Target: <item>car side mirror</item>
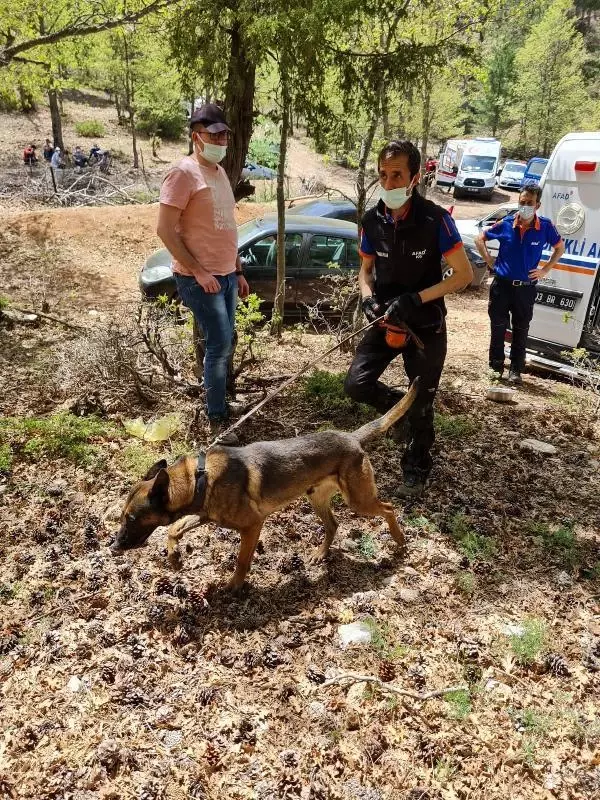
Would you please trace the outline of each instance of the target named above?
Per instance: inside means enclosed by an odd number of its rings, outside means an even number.
[[[503,169],[499,169],[498,171],[497,169],[496,176],[499,176],[501,174],[502,170]]]

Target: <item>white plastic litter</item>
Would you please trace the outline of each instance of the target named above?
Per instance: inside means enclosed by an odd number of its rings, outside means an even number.
[[[365,623],[360,621],[338,626],[338,634],[343,648],[353,644],[369,644],[372,639],[372,629]]]

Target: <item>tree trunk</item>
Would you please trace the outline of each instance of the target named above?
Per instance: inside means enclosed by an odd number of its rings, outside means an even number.
[[[425,166],[427,159],[427,153],[431,122],[431,115],[430,111],[431,107],[430,101],[432,86],[432,81],[427,78],[424,80],[422,99],[423,103],[422,124],[422,128],[421,135],[422,139],[421,148],[421,164],[422,176],[419,189],[423,197],[426,197],[428,186],[425,177]]]
[[[286,266],[285,261],[285,168],[287,148],[287,142],[290,128],[291,104],[287,71],[284,57],[280,69],[282,92],[282,116],[280,136],[280,145],[277,180],[277,211],[278,221],[277,244],[277,283],[270,328],[271,334],[280,337],[282,332],[284,311]]]
[[[383,130],[383,135],[386,142],[390,141],[392,137],[392,133],[389,116],[389,103],[386,95],[383,99],[381,111],[382,116]]]
[[[59,147],[62,153],[64,154],[65,149],[63,140],[62,121],[60,114],[58,99],[58,91],[54,88],[48,89],[48,95],[51,118],[52,127],[53,143],[54,147]]]
[[[241,23],[236,21],[231,28],[230,55],[225,100],[225,114],[232,130],[226,156],[222,164],[234,190],[239,180],[246,159],[253,126],[253,118],[256,77],[256,64],[243,34]]]
[[[137,149],[137,136],[135,126],[134,93],[134,86],[133,77],[131,69],[131,61],[129,43],[125,34],[123,35],[124,49],[126,105],[131,135],[132,139],[133,161],[133,169],[139,169],[139,155]]]
[[[366,178],[366,169],[368,160],[371,150],[379,119],[379,111],[374,113],[366,133],[362,139],[360,147],[358,169],[356,182],[357,200],[357,215],[359,226],[366,208],[366,195],[367,191]]]

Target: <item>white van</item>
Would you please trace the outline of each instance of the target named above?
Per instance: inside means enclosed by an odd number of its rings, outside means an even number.
[[[564,241],[566,252],[546,278],[539,281],[534,313],[529,332],[527,360],[532,363],[572,375],[574,370],[562,353],[578,347],[586,348],[592,355],[600,356],[600,202],[600,132],[568,134],[557,144],[544,171],[541,183],[543,190],[540,213],[553,221]],[[541,264],[551,256],[549,251],[544,253]]]
[[[436,177],[437,183],[441,185],[453,185],[455,199],[467,195],[480,196],[491,199],[496,184],[501,148],[501,143],[498,139],[481,137],[470,139],[452,139],[447,141],[440,155]]]

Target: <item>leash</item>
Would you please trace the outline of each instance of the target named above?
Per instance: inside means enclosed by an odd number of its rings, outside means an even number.
[[[281,384],[217,437],[208,445],[207,449],[211,447],[215,444],[222,438],[233,431],[257,412],[261,408],[286,388],[292,384],[302,375],[339,348],[348,341],[367,330],[373,326],[384,321],[385,313],[381,316],[342,339],[335,345],[319,355],[317,358],[307,363],[296,373]],[[407,325],[403,324],[402,328],[410,338],[414,340],[415,344],[420,351],[424,350],[424,345],[422,341]]]

